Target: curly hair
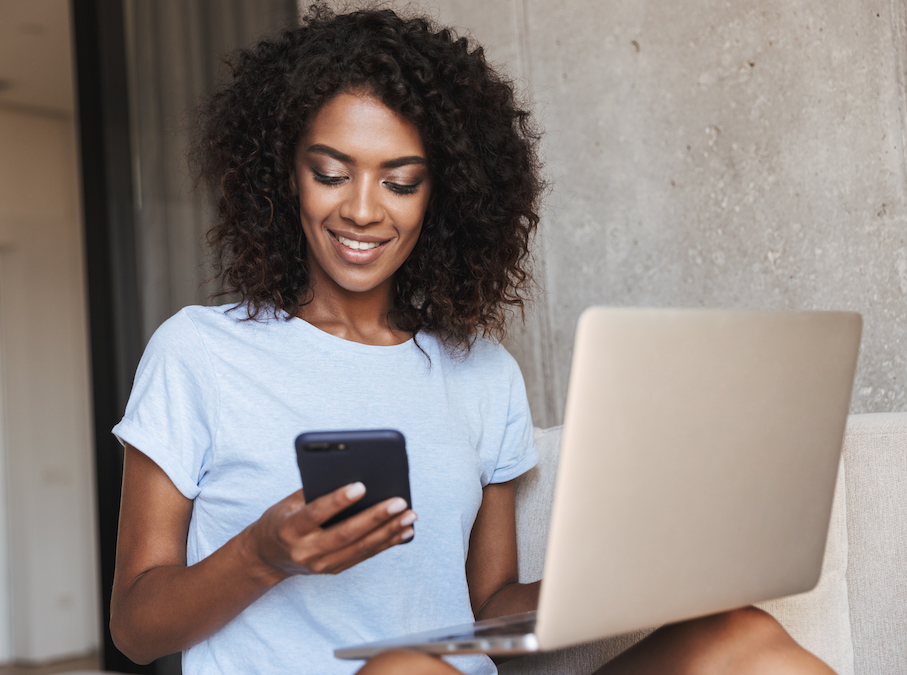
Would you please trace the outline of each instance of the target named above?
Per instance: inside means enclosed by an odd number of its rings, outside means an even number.
[[[193,160],[200,180],[218,193],[217,221],[207,234],[223,295],[234,294],[246,303],[250,320],[281,309],[293,317],[311,298],[305,243],[297,200],[290,189],[296,146],[317,110],[340,92],[366,90],[420,130],[434,190],[417,245],[394,276],[395,296],[389,317],[401,331],[433,331],[451,348],[469,348],[477,334],[502,339],[511,311],[522,312],[532,286],[529,245],[539,220],[538,205],[544,186],[536,150],[539,138],[528,113],[518,105],[512,83],[488,66],[482,48],[425,18],[402,18],[388,9],[371,9],[336,15],[323,4],[314,4],[299,26],[238,53],[230,63],[233,78],[198,109],[199,128]]]

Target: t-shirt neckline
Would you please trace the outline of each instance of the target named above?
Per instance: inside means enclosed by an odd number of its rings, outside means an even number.
[[[415,344],[415,336],[403,342],[395,345],[374,345],[352,341],[334,335],[319,328],[307,321],[297,316],[290,316],[290,322],[298,326],[313,339],[330,347],[343,349],[351,351],[368,352],[375,355],[408,352]]]

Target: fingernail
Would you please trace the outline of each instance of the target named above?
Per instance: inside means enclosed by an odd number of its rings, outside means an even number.
[[[359,497],[365,493],[365,485],[361,482],[355,482],[348,487],[346,491],[346,496],[351,499]]]
[[[397,497],[392,500],[389,504],[387,508],[387,512],[392,515],[399,513],[403,511],[407,508],[407,504],[405,500],[401,498]]]
[[[413,538],[414,534],[414,530],[413,529],[409,529],[403,533],[402,538],[405,542],[406,541]]]
[[[403,517],[400,522],[401,525],[405,527],[413,524],[417,520],[417,516],[413,511]]]

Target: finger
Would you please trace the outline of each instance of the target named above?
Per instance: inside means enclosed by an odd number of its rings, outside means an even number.
[[[388,549],[408,541],[413,538],[414,532],[413,527],[406,527],[390,539],[371,546],[368,545],[364,542],[357,543],[354,549],[356,553],[352,558],[344,559],[335,558],[333,555],[327,557],[325,564],[330,566],[329,573],[335,574],[343,571],[379,554]]]
[[[348,533],[332,531],[341,529],[342,523],[326,530],[326,534],[338,537],[338,541],[347,541],[344,546],[332,547],[316,560],[310,562],[310,566],[316,571],[323,573],[336,573],[353,566],[391,547],[409,540],[414,536],[413,525],[418,516],[410,509],[393,517],[386,522],[355,538],[352,530]]]
[[[297,513],[292,516],[293,529],[298,536],[303,536],[362,498],[365,493],[365,486],[360,482],[355,482],[312,501]]]
[[[384,501],[329,527],[324,530],[327,535],[326,544],[328,549],[341,549],[351,544],[376,529],[384,525],[407,509],[408,505],[406,501],[398,496]]]
[[[306,509],[306,513],[301,513],[287,524],[295,534],[291,537],[285,537],[285,544],[294,551],[290,554],[296,565],[313,573],[323,573],[329,566],[324,563],[325,557],[347,548],[348,552],[330,558],[330,566],[334,568],[336,560],[348,558],[355,549],[351,547],[380,527],[388,525],[395,517],[407,519],[405,524],[394,526],[387,532],[394,533],[412,522],[416,514],[409,517],[399,515],[408,506],[402,498],[394,498],[381,503],[326,529],[320,528],[320,523],[360,497],[355,497],[361,490],[352,489],[354,499],[341,503],[341,509],[330,509],[327,514],[312,514],[319,500],[315,500]],[[360,554],[356,562],[369,556]],[[320,499],[328,500],[334,493]]]

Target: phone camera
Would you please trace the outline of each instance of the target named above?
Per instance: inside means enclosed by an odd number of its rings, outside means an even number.
[[[307,451],[326,451],[330,449],[330,444],[326,442],[315,442],[311,443],[307,443],[305,447]]]

